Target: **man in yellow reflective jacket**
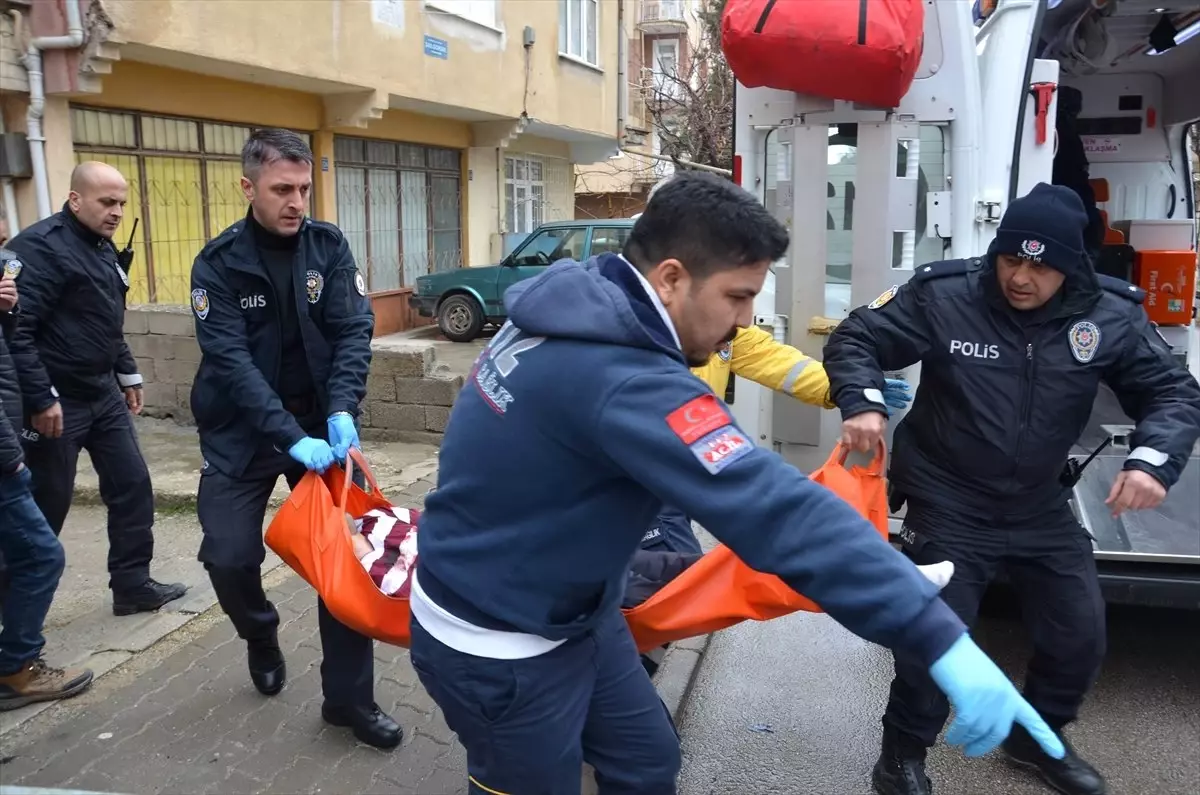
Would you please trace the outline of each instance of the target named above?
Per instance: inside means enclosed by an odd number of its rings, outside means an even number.
[[[775,340],[771,334],[756,326],[738,329],[733,337],[701,367],[693,368],[692,372],[708,384],[717,396],[724,399],[731,374],[740,376],[770,389],[789,395],[802,402],[828,409],[836,409],[829,393],[829,381],[822,365],[795,348]],[[659,515],[643,537],[641,549],[648,552],[672,552],[687,556],[667,568],[675,574],[702,552],[691,526],[691,520],[685,513],[669,505],[664,505]],[[884,398],[889,409],[906,407],[911,400],[906,380],[886,379]],[[652,556],[635,557],[634,568],[657,572],[664,565],[661,561],[650,563]],[[647,202],[659,188],[673,177],[668,177],[651,188]],[[624,606],[631,606],[644,596]]]
[[[837,408],[829,395],[829,382],[822,364],[793,347],[776,341],[770,333],[756,326],[739,329],[731,340],[703,366],[692,369],[693,373],[708,384],[717,396],[724,399],[731,374],[740,376],[775,391],[781,392],[805,403],[827,409]],[[642,539],[642,550],[698,555],[701,551],[687,514],[671,506],[665,506]],[[911,399],[906,380],[887,379],[884,397],[889,408],[904,408]]]

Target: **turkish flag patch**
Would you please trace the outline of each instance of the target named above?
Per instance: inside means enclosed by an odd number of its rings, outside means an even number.
[[[705,436],[732,423],[731,419],[723,406],[714,394],[707,394],[691,400],[667,415],[667,422],[672,431],[687,445],[691,445]]]

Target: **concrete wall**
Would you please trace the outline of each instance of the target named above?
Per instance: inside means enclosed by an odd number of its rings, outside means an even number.
[[[362,411],[363,439],[440,443],[452,404],[463,384],[463,376],[450,374],[448,367],[437,362],[434,347],[426,343],[382,339],[375,342],[366,398]],[[193,316],[188,308],[170,306],[137,306],[126,310],[126,337],[144,379],[145,414],[152,417],[167,418],[190,424],[193,420],[189,406],[190,390],[200,358],[200,350],[195,338]]]

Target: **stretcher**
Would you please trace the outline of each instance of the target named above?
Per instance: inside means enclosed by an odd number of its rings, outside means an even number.
[[[1129,436],[1134,426],[1107,385],[1102,386],[1090,420],[1073,453],[1083,457],[1111,439],[1112,443],[1087,466],[1074,488],[1072,504],[1078,519],[1092,539],[1097,568],[1106,598],[1110,602],[1200,609],[1200,533],[1196,530],[1200,513],[1200,446],[1195,450],[1181,476],[1158,509],[1128,512],[1114,518],[1105,500],[1129,453]]]
[[[270,523],[265,543],[318,592],[328,609],[340,622],[376,640],[407,647],[410,641],[408,597],[383,595],[357,558],[345,522],[346,513],[358,518],[374,509],[391,507],[361,453],[352,449],[343,467],[333,466],[322,475],[311,471],[302,478]],[[820,606],[789,588],[777,577],[750,569],[726,546],[720,544],[643,603],[624,612],[639,651],[643,652],[670,643],[720,630],[747,620],[768,620],[799,611],[821,612]],[[809,477],[835,493],[867,518],[885,540],[887,536],[888,514],[884,468],[886,452],[882,445],[868,466],[846,466],[847,450],[838,444],[825,464]],[[355,466],[364,474],[366,490],[352,483]]]

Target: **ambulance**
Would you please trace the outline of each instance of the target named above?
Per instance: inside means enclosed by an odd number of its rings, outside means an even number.
[[[756,323],[817,358],[831,330],[851,309],[868,303],[929,261],[977,256],[985,253],[1008,204],[1040,182],[1053,182],[1057,149],[1086,152],[1087,170],[1081,177],[1092,188],[1104,227],[1104,245],[1096,267],[1146,290],[1145,308],[1179,361],[1200,377],[1200,336],[1197,329],[1196,199],[1189,131],[1200,119],[1200,2],[1195,0],[942,0],[911,0],[917,8],[913,73],[897,102],[849,101],[783,87],[760,69],[741,68],[729,44],[730,11],[725,16],[726,55],[737,78],[733,178],[758,197],[790,230],[793,243],[756,305]],[[1200,450],[1160,509],[1112,517],[1103,503],[1129,449],[1131,422],[1105,386],[1075,452],[1078,465],[1091,458],[1074,489],[1073,508],[1092,541],[1108,601],[1200,609]],[[739,379],[734,387],[732,409],[745,429],[806,472],[817,468],[839,436],[840,418]],[[903,0],[841,2],[861,12],[857,42],[869,46],[878,24],[866,15],[904,8]],[[781,8],[804,5],[810,14],[830,0],[795,5],[765,0],[754,30],[769,33]],[[1075,104],[1074,141],[1058,140],[1059,100]],[[916,387],[920,365],[902,373]],[[901,514],[892,517],[893,533],[899,530]],[[755,87],[743,84],[752,70]],[[821,74],[810,68],[801,79]]]

